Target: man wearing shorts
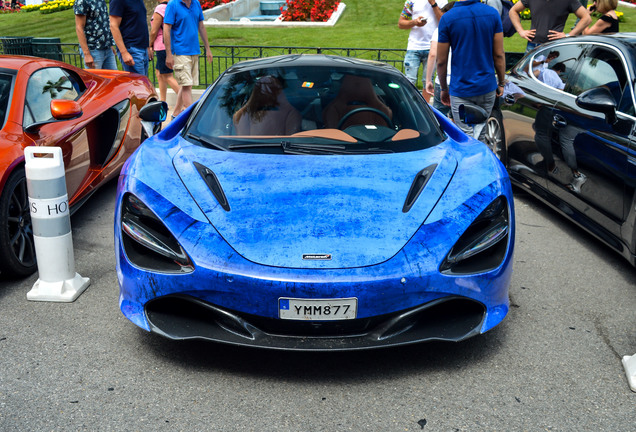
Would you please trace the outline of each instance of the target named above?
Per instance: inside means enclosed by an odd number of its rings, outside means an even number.
[[[200,46],[198,40],[198,35],[202,39],[207,59],[211,63],[213,59],[208,40],[207,32],[203,23],[204,19],[201,6],[198,0],[171,0],[166,9],[164,19],[164,43],[166,47],[166,65],[174,70],[174,76],[181,88],[177,96],[177,106],[183,106],[182,110],[186,108],[192,104],[192,85],[199,85],[199,62]],[[175,110],[174,116],[181,114]]]

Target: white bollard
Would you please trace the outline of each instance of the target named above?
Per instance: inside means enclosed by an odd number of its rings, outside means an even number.
[[[61,147],[26,147],[24,152],[26,177],[39,278],[27,294],[27,299],[37,301],[72,302],[89,286],[90,280],[79,275],[75,270],[70,218],[63,160]]]
[[[624,366],[630,387],[632,391],[636,392],[636,353],[632,356],[625,356],[621,359]]]

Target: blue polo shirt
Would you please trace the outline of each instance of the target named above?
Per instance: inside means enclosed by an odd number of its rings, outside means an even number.
[[[131,47],[145,49],[149,47],[149,35],[146,18],[146,9],[143,0],[110,0],[109,7],[109,15],[114,16],[121,17],[120,30],[124,43],[127,48]]]
[[[172,25],[170,36],[171,46],[171,50],[174,55],[200,55],[199,35],[198,34],[199,22],[204,20],[200,3],[196,0],[192,0],[191,4],[189,9],[181,0],[170,0],[166,8],[164,19],[164,23]],[[204,43],[209,43],[205,40]]]
[[[453,8],[442,16],[439,22],[439,43],[449,43],[452,51],[451,66],[452,73],[449,89],[449,95],[459,97],[468,97],[484,95],[497,89],[497,79],[495,74],[493,52],[493,39],[495,34],[503,32],[501,19],[495,8],[482,3],[478,0],[465,0],[456,2]]]

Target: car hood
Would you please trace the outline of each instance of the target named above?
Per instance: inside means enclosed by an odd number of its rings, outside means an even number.
[[[187,189],[216,230],[235,251],[248,260],[264,265],[297,268],[342,268],[368,266],[386,261],[399,252],[419,228],[444,192],[455,171],[457,163],[449,146],[441,145],[416,152],[367,155],[276,155],[215,151],[182,142],[183,146],[173,159],[174,166]],[[419,173],[426,168],[432,173],[411,208],[405,212],[404,205],[412,185]],[[225,210],[209,185],[215,176],[227,200]],[[202,166],[215,174],[201,176]]]

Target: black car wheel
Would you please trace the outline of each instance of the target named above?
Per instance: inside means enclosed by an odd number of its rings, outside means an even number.
[[[505,165],[507,164],[505,142],[505,135],[503,127],[502,116],[501,111],[494,109],[487,121],[484,141],[501,162]]]
[[[23,169],[17,169],[10,175],[0,196],[0,271],[3,276],[18,277],[27,276],[35,272],[37,268],[31,218],[30,213],[25,173]]]

